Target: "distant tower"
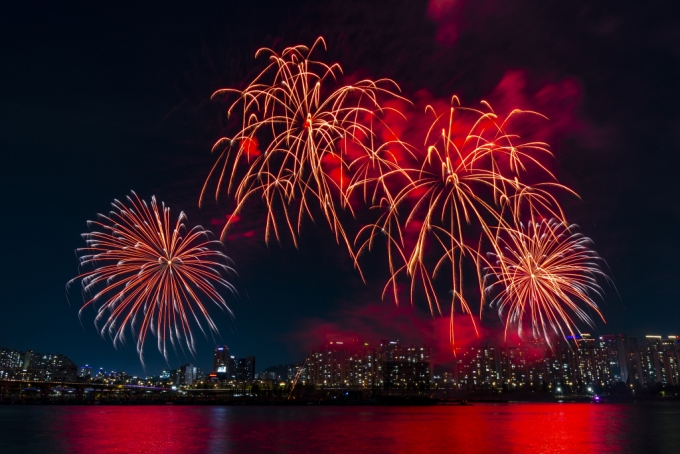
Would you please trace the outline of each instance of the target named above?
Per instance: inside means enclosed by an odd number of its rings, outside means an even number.
[[[214,353],[214,361],[213,372],[217,374],[218,378],[231,380],[235,378],[235,369],[234,358],[230,354],[229,348],[226,345],[216,346]]]
[[[192,385],[196,380],[197,372],[197,368],[191,364],[186,364],[181,367],[180,372],[179,384],[184,385]]]
[[[227,368],[230,358],[230,353],[229,348],[225,345],[219,345],[215,348],[214,355],[214,359],[213,372],[221,375],[225,376],[227,372]]]

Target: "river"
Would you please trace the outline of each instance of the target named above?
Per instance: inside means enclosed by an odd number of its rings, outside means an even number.
[[[80,406],[0,406],[0,453],[128,453],[139,452],[162,453],[238,453],[261,452],[302,453],[419,453],[423,452],[492,453],[667,453],[680,452],[680,403],[648,403],[623,404],[559,403],[476,404],[468,406],[357,407],[323,406],[292,407],[282,406],[112,406],[102,405]]]

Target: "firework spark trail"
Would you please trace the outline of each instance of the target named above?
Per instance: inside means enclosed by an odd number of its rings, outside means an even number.
[[[373,246],[375,239],[381,235],[387,238],[388,258],[391,276],[384,290],[383,295],[391,288],[393,297],[398,301],[398,276],[404,272],[410,280],[410,298],[413,303],[417,286],[421,287],[432,313],[443,313],[433,280],[447,265],[451,271],[451,342],[453,342],[453,315],[457,301],[464,313],[472,314],[471,306],[463,294],[463,261],[466,256],[478,264],[479,252],[466,241],[465,232],[471,228],[481,231],[482,238],[496,250],[496,231],[526,213],[533,215],[544,213],[564,220],[560,205],[549,190],[558,188],[574,193],[555,181],[554,176],[541,161],[544,156],[551,156],[546,144],[538,142],[522,143],[519,137],[505,131],[513,117],[533,112],[512,111],[506,118],[499,118],[487,104],[489,111],[460,108],[454,96],[453,105],[446,114],[439,114],[429,105],[425,111],[435,116],[424,141],[426,152],[422,154],[419,168],[397,168],[375,178],[379,181],[408,174],[409,183],[403,185],[392,199],[384,198],[379,206],[384,212],[377,223],[364,227],[356,238],[367,236],[359,245],[357,255]],[[523,174],[530,167],[542,173],[548,181],[529,184],[522,182]],[[466,125],[464,118],[454,122],[455,111],[471,114],[474,119],[463,132],[460,125]],[[412,237],[410,245],[405,238],[409,230]]]
[[[167,358],[166,342],[169,338],[174,348],[177,340],[181,349],[183,338],[191,353],[196,349],[190,321],[192,318],[205,334],[200,318],[204,319],[211,331],[218,331],[202,300],[209,300],[232,314],[218,288],[223,287],[235,294],[234,286],[223,278],[223,274],[234,272],[229,258],[215,248],[221,242],[209,239],[210,232],[198,226],[187,231],[184,222],[187,218],[182,211],[173,226],[168,206],[159,207],[154,196],[149,205],[133,192],[127,204],[117,200],[112,203],[114,210],[107,216],[99,214],[99,220],[87,222],[94,230],[83,235],[88,246],[77,250],[81,268],[94,267],[68,282],[67,287],[79,279],[85,295],[89,295],[80,311],[81,316],[86,307],[99,305],[94,325],[103,320],[101,335],[109,334],[113,339],[114,346],[125,341],[125,333],[128,325],[137,342],[137,350],[143,363],[143,348],[149,329],[157,336],[159,351]]]
[[[226,184],[226,192],[233,195],[235,202],[234,213],[239,213],[252,195],[261,197],[267,208],[265,239],[269,240],[272,234],[279,240],[281,235],[277,219],[280,214],[296,245],[302,222],[305,217],[313,218],[311,204],[318,205],[336,237],[336,241],[345,243],[352,255],[351,243],[341,222],[339,211],[346,208],[353,215],[349,199],[349,186],[356,178],[352,176],[347,155],[348,147],[357,148],[360,153],[389,167],[394,164],[380,157],[382,148],[374,146],[376,138],[371,126],[384,113],[395,109],[381,106],[379,97],[401,98],[393,91],[400,89],[392,80],[364,80],[332,90],[326,87],[335,84],[343,69],[336,63],[331,65],[309,58],[316,48],[326,44],[320,37],[310,49],[302,45],[286,48],[280,55],[269,49],[260,49],[256,55],[269,54],[270,63],[244,90],[224,89],[216,91],[213,98],[234,94],[239,97],[227,108],[229,116],[239,109],[242,114],[240,130],[232,137],[219,139],[212,151],[221,150],[221,154],[207,179],[201,194],[203,200],[208,182],[214,174],[219,175],[215,195],[216,199]],[[358,165],[360,174],[369,170]],[[260,142],[265,144],[263,151],[257,148]],[[222,235],[230,226],[227,222]]]
[[[524,219],[554,218],[567,225],[562,208],[554,193],[561,192],[579,196],[558,181],[543,160],[553,157],[545,142],[525,141],[512,132],[525,115],[541,115],[534,112],[515,110],[504,116],[497,115],[488,103],[482,102],[484,109],[461,108],[456,96],[445,114],[428,105],[424,114],[433,116],[421,147],[411,145],[392,129],[390,116],[404,122],[407,130],[410,120],[397,105],[413,104],[396,93],[398,85],[389,79],[365,80],[333,89],[343,71],[337,63],[331,65],[311,59],[314,50],[326,44],[321,37],[310,48],[300,45],[284,49],[279,55],[271,49],[260,49],[255,55],[268,54],[270,62],[243,90],[219,89],[212,97],[237,96],[228,107],[229,117],[237,111],[241,116],[237,134],[219,140],[212,149],[221,152],[202,189],[200,200],[205,196],[208,182],[217,175],[216,199],[223,190],[235,200],[234,219],[253,196],[261,198],[266,207],[265,240],[281,238],[280,219],[296,244],[304,218],[313,219],[312,210],[318,206],[339,243],[344,242],[361,276],[360,255],[371,249],[378,238],[386,239],[390,276],[382,295],[389,293],[399,302],[398,280],[404,275],[410,282],[410,301],[422,290],[432,314],[443,313],[434,280],[450,268],[451,343],[454,339],[453,315],[457,306],[472,316],[471,306],[463,292],[464,261],[476,265],[481,296],[480,317],[483,306],[485,278],[479,273],[485,259],[481,249],[491,250],[501,258],[500,232],[510,231]],[[355,214],[350,200],[360,199],[380,213],[377,221],[360,229],[351,243],[340,210]],[[223,237],[231,224],[229,220],[222,231]]]
[[[601,268],[602,259],[591,249],[592,241],[578,233],[574,233],[575,225],[568,226],[554,219],[539,221],[533,220],[525,226],[521,224],[518,228],[504,228],[499,230],[497,242],[499,250],[489,254],[484,278],[486,295],[493,295],[491,305],[497,305],[501,318],[505,314],[506,335],[510,326],[516,326],[520,337],[525,338],[524,326],[530,326],[532,338],[544,338],[550,346],[552,336],[575,335],[577,320],[592,326],[594,322],[586,310],[591,309],[604,321],[603,316],[591,295],[604,296],[597,277],[609,280]]]

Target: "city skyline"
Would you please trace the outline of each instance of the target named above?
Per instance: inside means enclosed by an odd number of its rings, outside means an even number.
[[[230,359],[233,372],[243,367],[252,368],[251,376],[256,377],[263,372],[282,367],[289,367],[295,364],[300,365],[313,358],[315,353],[336,344],[340,350],[351,350],[357,348],[377,348],[386,342],[401,345],[405,348],[421,347],[428,348],[428,356],[433,366],[455,367],[460,361],[459,354],[463,351],[488,348],[539,346],[554,355],[557,350],[566,348],[575,352],[588,343],[606,338],[623,338],[630,339],[641,347],[655,340],[660,342],[668,340],[680,345],[680,335],[676,334],[658,335],[660,334],[630,335],[622,333],[614,334],[596,333],[598,334],[584,333],[579,336],[580,342],[577,347],[571,339],[558,339],[553,351],[549,345],[543,341],[524,341],[520,339],[504,340],[497,338],[478,338],[464,346],[456,346],[456,355],[445,361],[436,361],[432,346],[425,344],[418,344],[402,342],[398,339],[383,339],[374,343],[365,342],[361,338],[348,335],[339,340],[321,340],[304,355],[291,362],[281,361],[265,364],[256,361],[257,355],[231,355],[231,349],[225,345],[218,345],[213,348],[210,363],[198,363],[195,358],[184,362],[179,361],[173,365],[166,364],[163,368],[154,371],[148,370],[137,373],[127,371],[135,371],[134,366],[119,368],[110,367],[91,361],[83,363],[74,363],[80,368],[86,367],[93,371],[118,374],[123,373],[140,378],[158,376],[170,370],[180,370],[185,364],[192,364],[202,370],[207,377],[212,373],[218,372],[223,374],[227,373],[228,368],[218,369],[218,351],[225,351],[225,357],[219,363],[224,366]],[[68,354],[48,351],[43,354],[32,349],[16,349],[0,346],[0,351],[11,351],[22,354],[16,357],[19,362],[27,355],[38,355],[42,357],[63,357],[71,360]],[[220,379],[225,379],[228,375],[220,375]],[[584,344],[583,339],[588,340]],[[249,361],[247,367],[245,361]]]
[[[235,358],[225,344],[215,346],[212,370],[205,370],[192,363],[162,371],[159,375],[137,377],[122,371],[108,371],[85,365],[79,367],[66,356],[29,351],[21,352],[0,348],[0,397],[36,394],[36,386],[42,399],[54,398],[83,400],[131,398],[130,394],[155,393],[156,397],[145,395],[145,399],[207,399],[214,402],[217,397],[233,404],[235,398],[252,403],[263,400],[318,399],[331,403],[336,399],[367,403],[381,399],[408,399],[417,396],[432,403],[468,398],[486,400],[497,398],[528,399],[591,399],[595,401],[645,398],[674,397],[680,388],[680,336],[648,335],[641,339],[620,334],[595,337],[585,333],[574,339],[566,339],[556,344],[539,341],[458,347],[454,364],[435,364],[428,346],[403,345],[397,340],[383,340],[375,346],[357,339],[327,342],[310,351],[303,361],[270,367],[256,374],[256,357]]]

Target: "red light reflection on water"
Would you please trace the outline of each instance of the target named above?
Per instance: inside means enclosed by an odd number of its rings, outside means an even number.
[[[150,452],[176,453],[199,452],[355,452],[411,453],[416,452],[458,452],[587,453],[614,452],[622,450],[624,441],[631,436],[625,416],[626,406],[589,404],[501,404],[493,405],[415,407],[274,407],[120,406],[70,407],[62,417],[61,437],[69,452],[79,453]]]
[[[543,409],[546,404],[535,404],[533,405],[517,405],[517,410],[504,426],[508,430],[500,433],[499,442],[506,444],[512,452],[562,452],[595,453],[620,451],[623,447],[619,445],[620,440],[610,438],[610,434],[617,434],[622,431],[621,421],[626,419],[622,413],[625,407],[616,405],[580,404],[552,404],[553,409],[548,416]]]
[[[211,428],[205,424],[206,414],[204,408],[192,407],[131,406],[90,406],[73,408],[63,420],[62,432],[70,453],[118,453],[149,452],[168,453],[207,452],[207,444],[210,438]]]

